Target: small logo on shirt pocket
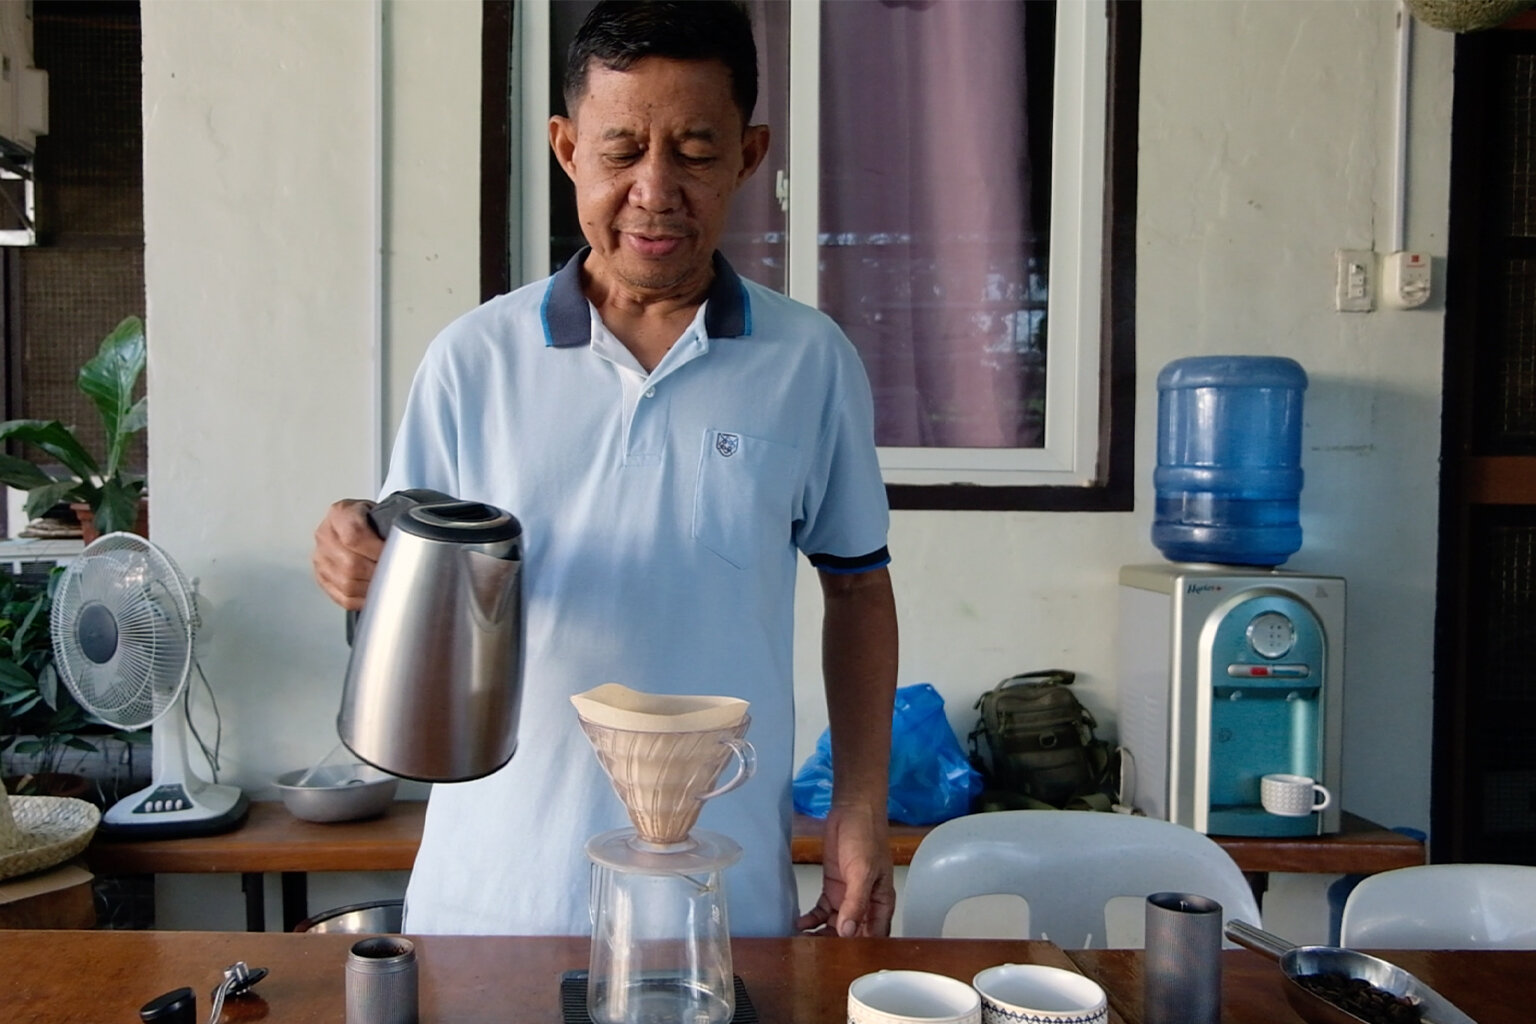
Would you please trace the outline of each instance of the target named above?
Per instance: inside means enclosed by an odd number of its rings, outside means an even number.
[[[792,548],[795,513],[801,505],[802,475],[797,448],[744,432],[706,426],[696,438],[698,464],[693,504],[692,535],[700,544],[737,569],[747,569],[769,556],[787,554]]]

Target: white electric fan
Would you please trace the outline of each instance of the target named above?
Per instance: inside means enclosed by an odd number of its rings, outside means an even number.
[[[53,600],[51,620],[56,665],[69,690],[87,712],[108,725],[129,731],[152,725],[152,780],[150,786],[118,801],[102,817],[100,828],[105,836],[157,838],[212,834],[232,828],[244,818],[250,802],[239,788],[207,782],[192,774],[188,759],[184,701],[194,659],[193,645],[198,619],[191,589],[175,563],[159,548],[140,536],[118,532],[99,537],[64,568]]]

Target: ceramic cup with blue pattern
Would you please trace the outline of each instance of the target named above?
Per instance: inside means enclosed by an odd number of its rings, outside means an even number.
[[[1090,979],[1073,971],[1039,964],[1003,964],[983,970],[974,977],[972,984],[981,997],[982,1024],[1108,1024],[1107,1000],[1103,989]]]

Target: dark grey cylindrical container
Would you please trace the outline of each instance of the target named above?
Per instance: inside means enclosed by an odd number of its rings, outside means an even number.
[[[351,948],[346,967],[346,1024],[418,1024],[418,980],[414,944],[406,939],[390,936],[379,936],[358,941]]]
[[[1146,1024],[1220,1024],[1221,992],[1222,906],[1214,900],[1199,895],[1162,891],[1148,896],[1145,904],[1144,1007]]]

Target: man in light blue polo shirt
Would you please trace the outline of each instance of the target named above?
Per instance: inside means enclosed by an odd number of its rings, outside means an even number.
[[[452,323],[431,345],[413,384],[383,492],[420,486],[509,509],[524,524],[525,669],[518,751],[506,767],[482,781],[435,786],[406,902],[411,932],[578,934],[589,932],[586,839],[628,822],[578,725],[568,696],[608,681],[658,693],[730,694],[750,701],[758,774],[743,787],[706,804],[698,826],[732,836],[745,854],[725,875],[734,934],[777,935],[799,930],[886,935],[895,902],[885,824],[889,734],[896,668],[896,624],[886,556],[887,506],[873,446],[870,388],[850,342],[826,316],[737,276],[716,248],[731,197],[766,155],[768,129],[748,124],[756,93],[756,57],[746,16],[736,3],[599,4],[574,41],[565,90],[569,116],[550,120],[551,147],[574,183],[587,248],[551,278],[497,298]],[[792,677],[793,600],[798,552],[817,567],[824,597],[823,667],[836,770],[819,902],[799,915],[789,857],[794,716]],[[343,607],[360,608],[382,544],[365,523],[366,501],[337,502],[316,532],[315,575]]]

